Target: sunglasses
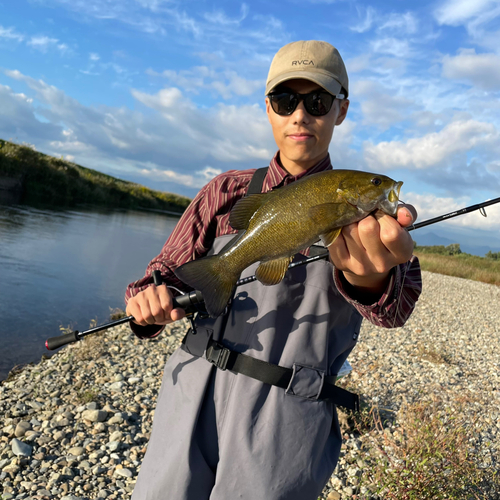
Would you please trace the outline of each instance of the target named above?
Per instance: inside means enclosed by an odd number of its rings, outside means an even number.
[[[312,91],[307,94],[301,94],[289,91],[282,91],[268,94],[272,109],[277,114],[283,116],[291,115],[295,110],[300,102],[303,101],[306,111],[313,116],[324,116],[329,112],[335,99],[344,99],[345,95],[341,94],[333,95],[325,91]]]

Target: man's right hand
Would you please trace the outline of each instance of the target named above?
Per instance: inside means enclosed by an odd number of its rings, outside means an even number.
[[[129,299],[126,308],[126,314],[134,316],[134,322],[139,325],[144,326],[155,324],[158,325],[164,325],[181,319],[185,317],[185,311],[180,308],[173,308],[173,297],[166,285],[152,285]]]

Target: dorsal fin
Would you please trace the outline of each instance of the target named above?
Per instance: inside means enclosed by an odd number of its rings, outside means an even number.
[[[240,199],[235,205],[231,211],[229,218],[229,222],[232,227],[237,230],[247,229],[251,218],[256,211],[261,207],[265,199],[265,194],[253,194]]]

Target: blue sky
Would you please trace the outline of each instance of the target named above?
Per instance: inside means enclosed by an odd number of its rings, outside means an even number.
[[[417,206],[422,220],[500,195],[500,0],[386,1],[367,3],[352,0],[219,1],[133,0],[0,0],[0,138],[30,143],[39,151],[68,158],[79,164],[158,189],[192,196],[214,175],[225,170],[266,166],[276,148],[264,109],[264,88],[269,64],[275,52],[287,42],[304,39],[326,40],[340,49],[349,73],[351,106],[346,121],[335,130],[330,152],[334,166],[379,172],[403,181],[402,199]],[[500,242],[500,207],[491,207],[486,219],[477,213],[455,219],[447,224],[456,230],[473,229]]]

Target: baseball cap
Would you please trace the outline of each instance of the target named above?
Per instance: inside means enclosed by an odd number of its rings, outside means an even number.
[[[281,48],[275,55],[271,64],[266,84],[266,95],[270,93],[276,86],[290,79],[304,79],[309,80],[319,85],[332,94],[338,94],[343,87],[348,94],[348,77],[344,63],[337,49],[325,41],[308,40],[310,41],[299,41],[290,43]]]

